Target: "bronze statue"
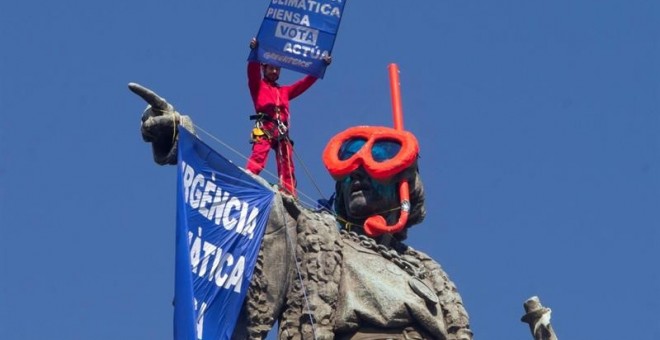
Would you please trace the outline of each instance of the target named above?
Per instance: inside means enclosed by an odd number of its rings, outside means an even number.
[[[353,171],[336,185],[337,218],[332,213],[312,211],[303,207],[290,195],[277,194],[270,215],[269,222],[248,294],[233,338],[265,338],[275,321],[279,321],[279,339],[472,339],[467,314],[455,286],[438,264],[426,255],[404,244],[408,228],[422,221],[425,215],[423,186],[415,162],[387,185],[374,181],[362,167]],[[192,131],[192,122],[189,117],[181,115],[168,103],[151,91],[137,84],[130,84],[129,88],[150,104],[142,118],[141,132],[145,141],[152,143],[155,161],[160,164],[176,164],[176,125],[180,124]],[[397,219],[399,200],[393,186],[403,179],[410,184],[410,216],[404,229],[394,234],[383,234],[376,237],[367,237],[362,226],[367,216],[377,214],[388,220]]]
[[[295,198],[277,191],[251,283],[233,335],[234,339],[264,339],[275,323],[279,323],[279,339],[450,339],[469,340],[473,338],[468,316],[456,287],[438,263],[428,256],[404,244],[409,228],[425,219],[424,192],[415,157],[403,168],[392,167],[389,175],[383,175],[366,166],[330,171],[336,180],[335,212],[313,211],[301,206]],[[176,164],[177,133],[175,128],[178,124],[194,132],[190,118],[175,111],[174,107],[153,92],[132,82],[128,87],[150,104],[142,116],[141,132],[145,141],[152,143],[155,161],[159,164]],[[385,162],[393,157],[387,145],[376,146],[375,142],[347,138],[338,153],[330,152],[338,157],[337,164],[350,159],[368,144],[373,157],[383,157],[378,161]],[[405,213],[407,217],[399,231],[392,233],[376,233],[365,229],[365,221],[377,215],[387,225],[396,222]],[[411,195],[403,201],[396,189],[398,183],[405,183]],[[258,176],[251,175],[266,185],[270,185]]]

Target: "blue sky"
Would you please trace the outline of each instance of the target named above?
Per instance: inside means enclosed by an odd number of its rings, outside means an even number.
[[[369,1],[348,1],[334,51],[334,60],[323,79],[292,104],[292,133],[301,162],[298,166],[299,190],[313,198],[329,195],[334,187],[319,157],[331,136],[353,125],[392,125],[386,65],[394,61],[400,66],[405,127],[416,135],[421,145],[420,167],[427,193],[427,221],[411,230],[409,244],[437,259],[458,286],[479,339],[531,339],[526,325],[520,322],[523,301],[534,294],[553,310],[553,325],[561,339],[660,339],[660,120],[660,3],[652,0],[511,1]],[[249,39],[256,34],[269,1],[25,1],[0,3],[0,229],[0,339],[168,339],[172,333],[175,207],[175,168],[156,166],[139,134],[139,117],[146,104],[127,90],[127,82],[137,82],[155,90],[212,135],[247,155],[251,108],[245,69]],[[245,161],[203,133],[201,138],[242,166]],[[284,71],[283,82],[291,82],[302,75]],[[314,183],[305,175],[304,166],[314,176]]]

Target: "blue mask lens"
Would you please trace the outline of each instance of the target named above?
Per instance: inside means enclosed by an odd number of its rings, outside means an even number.
[[[383,162],[390,159],[394,158],[398,154],[401,149],[401,145],[397,142],[389,140],[379,140],[374,143],[371,152],[373,159],[377,162]]]
[[[350,139],[344,142],[340,148],[338,158],[342,161],[347,160],[360,150],[366,142],[366,139],[353,138],[355,139]]]

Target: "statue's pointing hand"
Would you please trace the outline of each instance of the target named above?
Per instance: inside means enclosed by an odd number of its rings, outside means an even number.
[[[173,110],[173,107],[163,98],[159,96],[151,90],[139,84],[130,82],[128,86],[131,91],[139,96],[148,103],[151,107],[161,111],[166,111],[169,109]]]
[[[177,112],[171,104],[151,90],[137,83],[129,83],[128,86],[131,91],[139,96],[149,104],[144,111],[141,118],[141,133],[144,141],[152,143],[154,158],[155,162],[162,165],[169,164],[176,164],[177,136],[177,126],[182,125],[194,134],[194,129],[192,121],[188,116],[184,116]]]

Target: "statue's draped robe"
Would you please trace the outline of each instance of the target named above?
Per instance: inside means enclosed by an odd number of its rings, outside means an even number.
[[[342,237],[333,216],[326,213],[316,213],[305,209],[277,194],[275,199],[266,233],[246,302],[234,335],[234,339],[255,338],[264,338],[274,321],[279,320],[280,339],[332,339],[342,334],[350,334],[363,328],[380,329],[402,329],[406,327],[413,327],[437,339],[472,339],[468,317],[456,288],[438,264],[425,254],[399,244],[400,254],[411,263],[426,268],[427,274],[423,282],[437,294],[439,303],[428,302],[412,290],[409,284],[411,275],[376,251],[362,245],[348,237]]]

